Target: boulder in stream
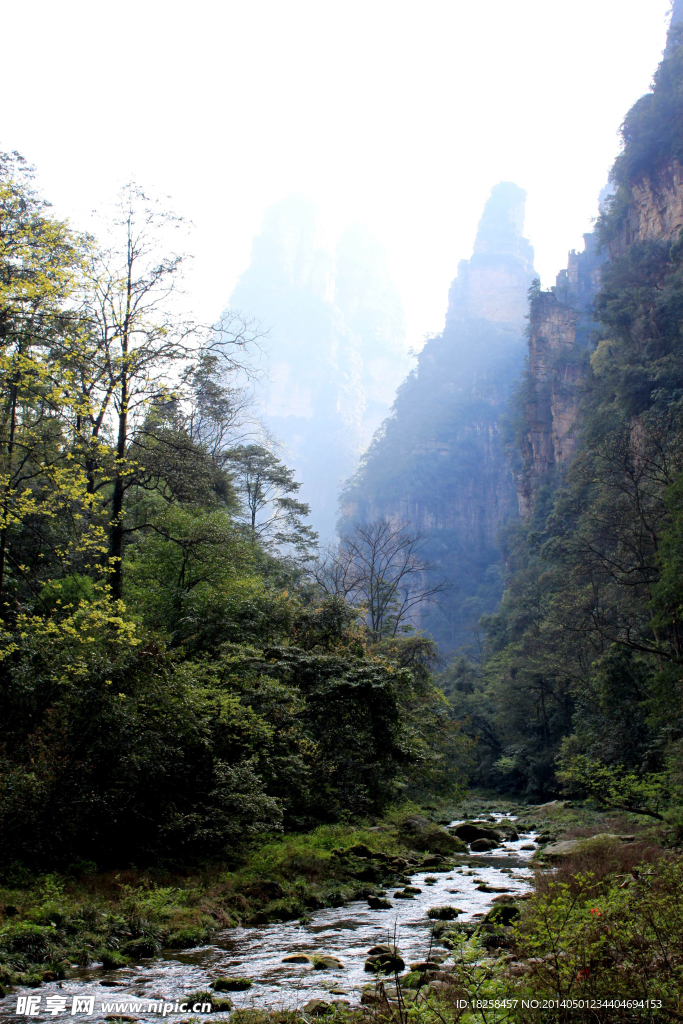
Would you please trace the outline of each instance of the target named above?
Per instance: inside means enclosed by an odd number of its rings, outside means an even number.
[[[494,829],[483,826],[477,823],[465,823],[458,826],[452,830],[453,834],[465,842],[470,844],[474,841],[482,839],[490,840],[497,845],[501,840],[501,834]]]
[[[432,960],[425,960],[410,964],[410,970],[414,972],[425,972],[431,970],[439,970],[441,966],[440,961]]]
[[[470,843],[470,850],[473,852],[489,852],[497,847],[500,843],[488,838],[479,838]]]
[[[313,961],[313,970],[338,970],[343,969],[343,963],[336,957],[322,954],[314,956]]]
[[[451,906],[431,907],[427,912],[427,917],[432,920],[439,920],[444,921],[449,920],[453,920],[463,913],[465,912],[459,908]]]
[[[456,835],[451,834],[427,819],[418,815],[411,815],[400,822],[398,828],[400,839],[412,849],[445,855],[451,855],[468,852],[465,845]]]
[[[385,975],[397,973],[405,968],[405,963],[400,954],[398,947],[388,944],[381,944],[371,947],[368,953],[368,957],[365,963],[365,970],[378,974],[383,974]]]
[[[235,991],[244,991],[250,989],[253,983],[250,979],[242,977],[220,977],[211,982],[209,987],[216,992]]]
[[[392,903],[386,899],[373,896],[368,896],[367,899],[368,906],[373,910],[384,910],[392,908]]]

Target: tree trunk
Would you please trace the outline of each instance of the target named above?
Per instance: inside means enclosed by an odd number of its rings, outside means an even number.
[[[132,288],[134,257],[129,220],[128,227],[128,240],[126,298],[126,311],[121,334],[121,353],[122,359],[120,385],[120,401],[114,490],[112,502],[112,513],[110,539],[110,563],[113,567],[111,583],[111,597],[114,602],[122,598],[122,565],[124,528],[123,520],[125,460],[127,444],[128,384],[128,369],[129,337],[131,329],[132,305]]]
[[[11,486],[13,453],[16,429],[16,412],[18,393],[18,385],[13,383],[11,393],[10,430],[7,449],[7,464],[8,479],[5,489],[5,505],[8,505]],[[0,534],[0,615],[4,614],[4,581],[7,547],[7,526],[4,525]],[[7,509],[4,508],[5,524],[7,523]]]
[[[117,462],[112,503],[112,513],[110,539],[110,559],[113,566],[113,571],[111,579],[111,596],[114,601],[120,600],[122,596],[123,516],[124,492],[124,463],[126,451],[127,429],[127,382],[124,374],[121,386],[121,406],[119,414],[119,424],[117,444]]]

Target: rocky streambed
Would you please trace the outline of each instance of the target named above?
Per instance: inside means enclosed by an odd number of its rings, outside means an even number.
[[[159,1019],[161,1004],[170,1005],[167,1016],[183,1015],[179,1005],[191,994],[205,992],[219,978],[246,978],[252,982],[248,990],[225,993],[235,1008],[282,1009],[302,1008],[312,1000],[343,1001],[356,1006],[372,976],[364,969],[371,948],[384,944],[399,946],[404,963],[423,962],[430,949],[446,957],[448,951],[432,939],[431,909],[449,907],[459,922],[477,921],[487,913],[496,898],[502,895],[519,896],[531,889],[532,872],[528,862],[534,853],[534,834],[521,834],[516,838],[511,830],[499,845],[457,856],[457,863],[408,869],[402,882],[374,901],[389,904],[383,909],[371,909],[372,899],[316,911],[308,922],[295,921],[229,929],[217,935],[209,945],[182,951],[166,951],[164,956],[142,960],[118,970],[105,972],[102,968],[72,969],[63,981],[45,983],[38,991],[19,988],[0,1002],[0,1013],[14,1016],[18,997],[40,996],[36,1020],[72,1017],[73,998],[94,999],[93,1010],[82,1018],[91,1021],[126,1015],[141,1021]],[[452,822],[448,831],[458,832],[462,823]],[[495,827],[490,821],[482,829]]]

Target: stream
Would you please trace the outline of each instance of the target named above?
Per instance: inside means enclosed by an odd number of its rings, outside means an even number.
[[[373,979],[363,968],[371,945],[395,941],[406,964],[424,959],[430,944],[430,923],[426,912],[433,906],[455,906],[462,911],[457,920],[463,923],[482,916],[489,910],[497,893],[478,890],[480,883],[516,895],[530,890],[533,873],[528,864],[534,850],[522,850],[534,840],[534,833],[524,833],[518,841],[506,842],[491,852],[458,856],[459,865],[446,873],[433,868],[420,870],[410,878],[410,885],[423,890],[411,899],[394,899],[394,888],[386,891],[393,908],[380,911],[370,909],[365,901],[352,902],[342,907],[315,911],[309,923],[290,922],[228,929],[218,934],[210,945],[179,951],[165,951],[162,957],[143,960],[117,971],[103,972],[102,968],[72,969],[62,982],[45,983],[38,989],[17,988],[0,1003],[0,1017],[16,1019],[17,997],[39,996],[38,1013],[30,1014],[36,1021],[79,1017],[88,1022],[122,1014],[140,1021],[158,1021],[164,1011],[150,1010],[147,1003],[161,1001],[174,1004],[167,1014],[177,1020],[174,1003],[193,992],[206,991],[211,980],[225,976],[249,977],[254,985],[247,991],[226,993],[236,1008],[299,1009],[310,999],[343,1000],[357,1006],[364,986]],[[341,970],[314,970],[307,964],[282,963],[285,957],[299,953],[335,956],[344,964]],[[72,1014],[72,997],[94,997],[93,1011]],[[202,1014],[202,1019],[226,1016],[224,1011],[213,1015]],[[55,998],[67,999],[65,1008]],[[178,1012],[184,1019],[194,1014]]]

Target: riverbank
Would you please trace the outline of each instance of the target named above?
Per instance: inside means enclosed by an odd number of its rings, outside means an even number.
[[[322,826],[309,833],[286,836],[259,845],[234,868],[214,864],[186,870],[156,868],[98,872],[93,866],[66,875],[48,874],[31,877],[17,864],[8,872],[0,889],[0,982],[3,986],[40,984],[63,976],[73,964],[83,968],[99,962],[113,970],[139,958],[159,955],[162,950],[188,949],[205,944],[219,932],[236,927],[256,927],[276,922],[307,921],[313,913],[383,893],[387,885],[410,882],[411,873],[421,866],[435,866],[444,855],[465,853],[468,847],[438,826],[457,815],[458,807],[405,804],[378,821],[358,825],[344,824]],[[411,831],[406,821],[423,821],[421,835]]]
[[[22,878],[19,871],[0,891],[0,979],[12,992],[56,991],[59,984],[98,985],[122,999],[125,992],[154,994],[174,983],[177,994],[207,993],[220,1013],[235,1005],[234,1016],[292,1008],[284,994],[296,990],[296,1009],[310,1005],[305,1014],[398,1012],[403,1003],[423,1015],[433,999],[452,1021],[466,1020],[471,999],[570,998],[577,992],[594,998],[602,985],[644,991],[654,970],[674,992],[680,988],[683,911],[680,898],[681,863],[672,829],[556,803],[537,808],[472,801],[458,805],[404,805],[378,821],[357,825],[335,825],[261,844],[238,867],[212,866],[193,871],[127,871]],[[403,963],[393,988],[377,988],[362,970],[373,942],[390,940],[389,916],[397,929]],[[475,856],[444,824],[477,818],[484,833],[504,812],[520,833]],[[228,996],[208,987],[225,973],[235,982],[244,977],[242,993]],[[633,942],[658,945],[659,954],[641,950],[635,969],[629,951]],[[324,955],[341,963],[339,976],[315,965]],[[429,925],[429,911],[450,906],[453,912]],[[410,971],[410,964],[437,957],[425,972]],[[300,954],[299,964],[281,965],[287,950]],[[513,1008],[499,1007],[509,1020],[526,1020]],[[649,985],[650,998],[664,998],[660,983]],[[536,866],[534,893],[532,872],[520,864]]]

